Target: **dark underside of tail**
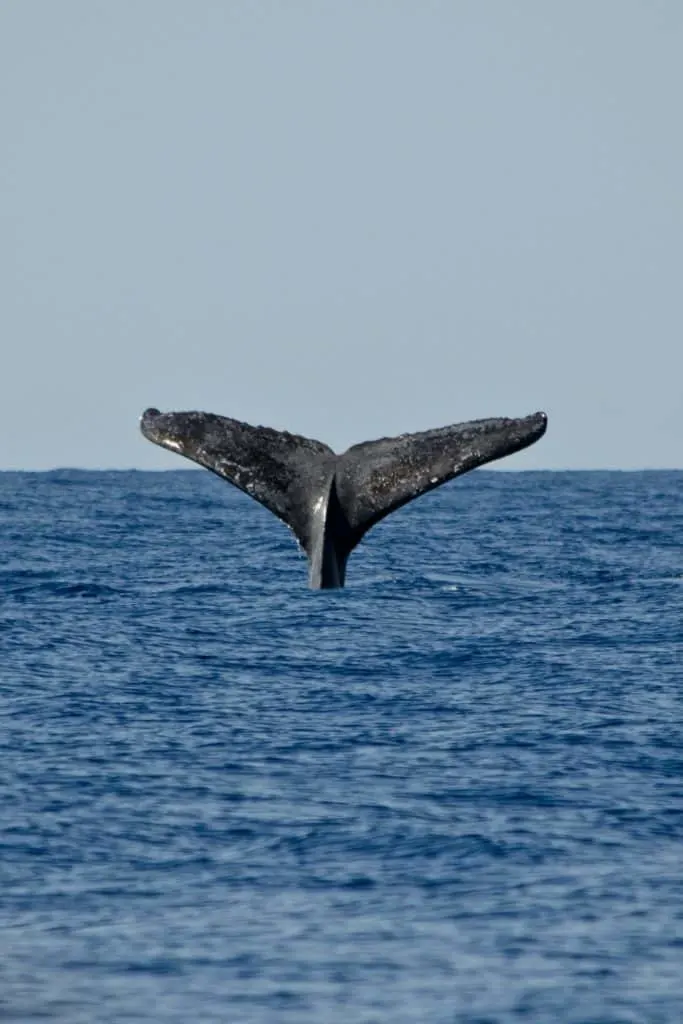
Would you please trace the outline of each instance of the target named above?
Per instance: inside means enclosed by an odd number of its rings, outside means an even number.
[[[488,419],[358,444],[339,456],[321,442],[211,414],[199,412],[160,413],[150,408],[141,419],[141,432],[151,441],[201,464],[253,497],[290,526],[309,558],[309,584],[316,589],[344,586],[346,558],[371,527],[404,504],[463,473],[527,447],[542,436],[548,423],[544,412],[518,419]]]

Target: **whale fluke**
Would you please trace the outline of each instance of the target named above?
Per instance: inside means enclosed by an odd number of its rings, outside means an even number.
[[[309,559],[309,584],[313,589],[343,587],[347,557],[368,530],[380,520],[413,499],[470,470],[523,449],[538,440],[546,432],[547,416],[542,412],[518,419],[497,418],[473,421],[427,431],[357,444],[338,456],[324,443],[282,431],[248,424],[219,415],[200,412],[161,412],[150,408],[141,416],[140,429],[147,439],[199,463],[253,497],[290,526]]]

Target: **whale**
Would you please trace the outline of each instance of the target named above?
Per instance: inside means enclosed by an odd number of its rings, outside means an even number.
[[[308,584],[313,590],[344,587],[348,557],[367,532],[377,523],[412,500],[473,469],[515,453],[538,441],[546,431],[547,417],[543,411],[521,418],[494,418],[469,421],[435,429],[358,443],[339,455],[322,442],[280,430],[250,424],[221,415],[199,411],[165,412],[150,407],[141,415],[140,430],[147,440],[196,462],[260,502],[290,528],[308,559]]]

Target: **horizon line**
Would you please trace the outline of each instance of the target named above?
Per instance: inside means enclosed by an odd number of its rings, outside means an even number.
[[[659,472],[674,473],[683,472],[683,467],[657,466],[627,467],[610,466],[600,467],[530,467],[513,469],[502,466],[489,465],[476,468],[470,472],[513,473],[519,474],[538,473],[638,473]],[[7,467],[0,467],[0,474],[7,473],[48,474],[68,472],[85,473],[184,473],[207,472],[205,467],[197,465],[174,467],[87,467],[64,465],[59,465],[41,469]]]

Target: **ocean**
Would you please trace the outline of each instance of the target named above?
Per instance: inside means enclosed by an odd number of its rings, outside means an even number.
[[[0,473],[0,844],[0,1021],[9,1022],[208,1024],[668,1024],[683,1021],[683,472],[474,472],[410,504],[370,532],[349,560],[346,590],[309,592],[305,561],[283,523],[206,471]]]

